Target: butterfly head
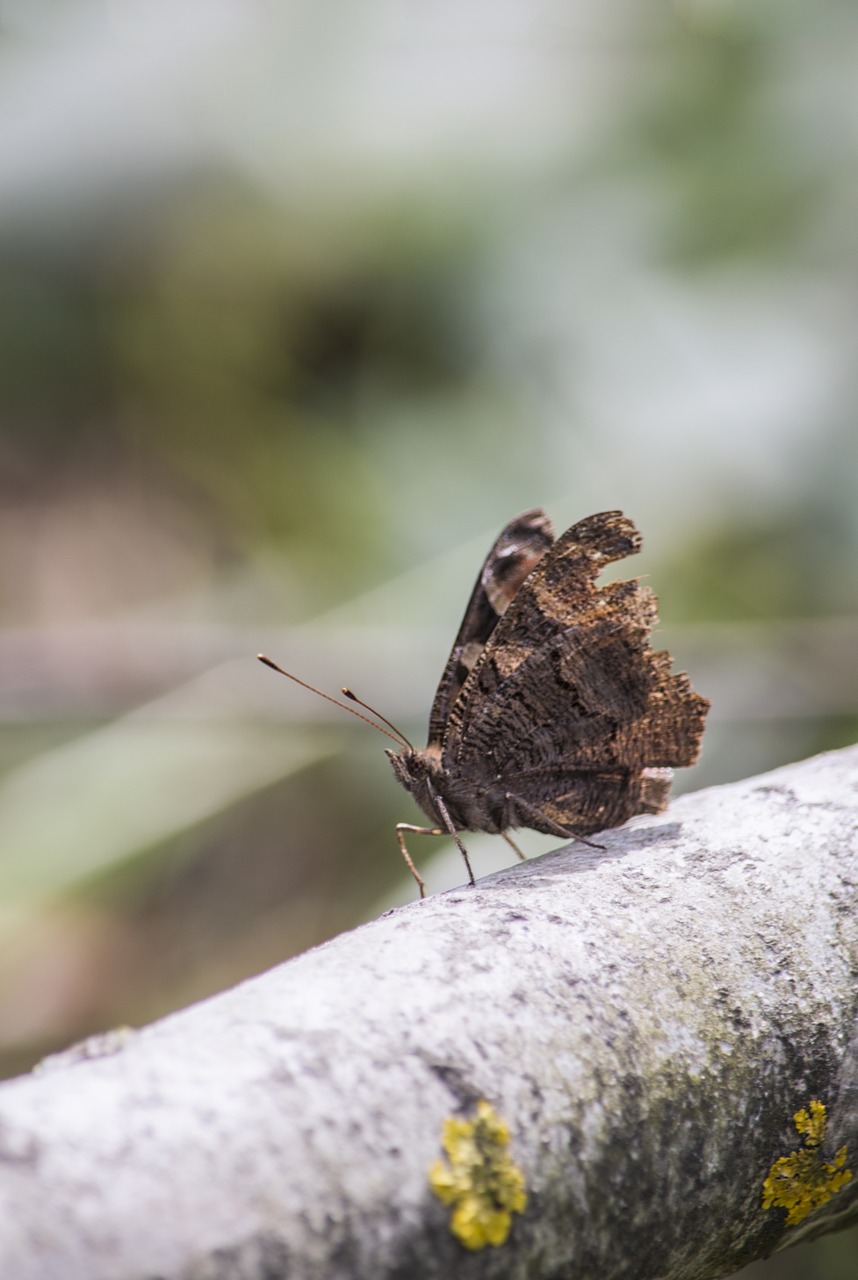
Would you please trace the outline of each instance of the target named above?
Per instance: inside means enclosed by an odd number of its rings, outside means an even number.
[[[440,750],[430,747],[419,751],[409,746],[397,751],[387,748],[385,753],[389,757],[396,778],[407,791],[413,794],[421,806],[421,794],[426,794],[428,780],[438,780],[443,771],[440,762]]]
[[[410,792],[432,772],[426,752],[417,750],[410,747],[405,747],[401,750],[385,749],[385,753],[390,760],[395,776],[402,786]]]
[[[440,744],[431,741],[426,748],[419,750],[409,747],[398,752],[388,749],[386,753],[390,759],[396,779],[411,795],[416,804],[430,819],[434,827],[445,827],[448,831],[484,829],[482,816],[475,813],[474,807],[467,804],[468,787],[458,786],[443,762]]]

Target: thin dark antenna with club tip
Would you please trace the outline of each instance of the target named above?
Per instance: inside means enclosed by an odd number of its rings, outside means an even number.
[[[358,698],[350,690],[343,688],[343,694],[376,716],[394,732],[391,732],[346,704],[320,690],[287,671],[263,654],[257,654],[258,661],[308,690],[355,716],[395,741],[399,747],[403,746],[413,751],[413,747],[409,740],[388,720]]]

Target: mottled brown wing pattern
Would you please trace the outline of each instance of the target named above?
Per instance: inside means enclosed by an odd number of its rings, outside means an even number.
[[[430,716],[428,742],[429,748],[440,746],[446,728],[450,710],[494,630],[527,577],[554,543],[552,523],[541,509],[531,509],[514,518],[501,532],[487,555],[469,601],[458,633],[437,689]]]
[[[615,619],[599,621],[587,629],[573,627],[548,641],[497,687],[491,696],[471,706],[450,758],[458,769],[488,759],[499,774],[552,764],[567,757],[583,769],[607,767],[676,767],[692,764],[697,754],[707,702],[692,690],[685,675],[670,673],[670,654],[654,652],[646,645],[646,636]],[[653,596],[642,587],[648,606]]]
[[[526,799],[519,824],[549,834],[572,834],[586,836],[621,824],[637,814],[661,812],[667,805],[673,773],[668,769],[643,769],[638,772],[611,772],[604,770],[589,773],[574,769],[560,769],[535,774],[530,772],[509,776],[504,780],[511,794]],[[528,813],[526,805],[536,806]],[[522,807],[522,798],[516,803]]]
[[[550,638],[575,624],[584,624],[593,617],[593,606],[610,611],[613,601],[595,590],[594,581],[605,564],[637,552],[642,542],[633,524],[618,511],[592,516],[575,524],[558,539],[521,586],[512,603],[492,633],[491,644],[484,648],[450,710],[443,742],[445,756],[455,753],[455,746],[470,710],[492,697],[501,683]]]
[[[685,674],[670,674],[671,655],[651,650],[648,637],[656,619],[656,597],[636,580],[596,588],[595,579],[604,564],[639,550],[640,538],[631,522],[616,511],[582,520],[561,537],[524,584],[498,624],[453,707],[443,742],[442,765],[452,774],[472,777],[475,788],[503,785],[511,795],[549,815],[554,823],[582,834],[620,823],[636,812],[657,811],[667,802],[670,768],[692,764],[698,753],[708,701],[693,691]],[[539,817],[532,812],[522,824],[540,829]]]

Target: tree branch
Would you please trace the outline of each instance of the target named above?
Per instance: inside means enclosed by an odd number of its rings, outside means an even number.
[[[604,852],[575,844],[467,887],[402,908],[237,988],[129,1036],[105,1037],[0,1088],[0,1275],[26,1280],[402,1277],[717,1277],[775,1250],[858,1220],[858,1134],[858,747],[678,800],[667,813],[600,836]],[[491,1234],[504,1242],[468,1250],[451,1229],[472,1246]]]

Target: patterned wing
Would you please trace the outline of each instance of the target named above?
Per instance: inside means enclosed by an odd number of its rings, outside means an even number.
[[[569,833],[584,836],[620,825],[636,814],[661,812],[668,804],[672,775],[670,769],[645,769],[633,774],[603,770],[593,773],[560,770],[531,773],[506,779],[512,799],[507,806],[508,825],[529,827],[547,834]]]
[[[555,635],[525,661],[473,710],[457,742],[455,761],[461,766],[490,756],[497,775],[543,768],[565,760],[581,769],[603,768],[682,767],[695,762],[708,702],[693,691],[685,674],[670,674],[671,658],[667,652],[653,652],[648,646],[648,619],[654,618],[655,602],[651,592],[635,583],[624,583],[605,589],[608,599],[600,600],[603,616]]]
[[[508,523],[499,535],[488,554],[480,572],[434,698],[429,725],[429,747],[440,747],[446,728],[450,710],[494,630],[527,577],[553,544],[554,536],[550,520],[541,509],[532,509],[521,514]]]
[[[533,810],[537,809],[555,824],[582,834],[621,823],[635,812],[657,811],[666,803],[670,768],[692,764],[697,757],[708,701],[693,690],[685,674],[670,674],[671,655],[651,651],[648,638],[657,616],[653,593],[635,581],[615,583],[598,590],[594,581],[602,565],[638,549],[640,542],[632,524],[614,511],[582,521],[564,534],[523,587],[492,635],[454,707],[444,747],[444,762],[453,772],[479,775],[483,785],[516,796],[510,815],[524,825],[551,831]]]
[[[490,641],[481,648],[455,702],[451,704],[443,742],[444,759],[456,759],[460,740],[467,732],[471,720],[480,715],[505,680],[554,637],[575,626],[584,626],[613,608],[612,588],[596,589],[594,580],[607,563],[638,552],[642,541],[633,524],[617,511],[591,516],[568,529],[541,558],[529,579],[520,586],[511,605],[490,634]]]

